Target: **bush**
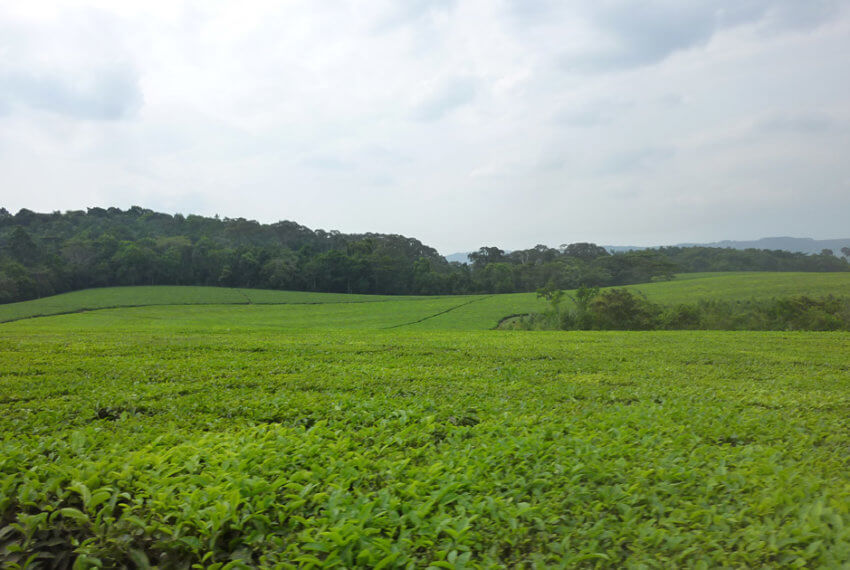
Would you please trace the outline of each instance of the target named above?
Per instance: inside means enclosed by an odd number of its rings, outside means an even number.
[[[661,310],[659,306],[650,302],[644,298],[636,295],[625,289],[609,289],[596,296],[590,303],[588,312],[591,318],[592,328],[607,330],[649,330],[658,328]]]
[[[664,329],[700,329],[702,312],[697,305],[680,304],[666,310],[662,315],[661,320]]]
[[[850,330],[850,300],[831,296],[815,299],[804,296],[782,298],[763,301],[730,301],[702,300],[693,304],[681,304],[665,309],[625,289],[610,289],[603,292],[588,289],[576,300],[576,308],[571,311],[558,311],[556,307],[542,314],[530,315],[523,319],[518,328],[536,329],[589,330],[651,330],[656,329],[679,330],[810,330],[815,331]]]

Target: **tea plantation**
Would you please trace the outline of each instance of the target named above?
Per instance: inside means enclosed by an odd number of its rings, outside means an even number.
[[[226,289],[142,288],[130,294],[119,289],[92,290],[0,309],[0,333],[0,566],[11,568],[117,567],[202,568],[305,567],[371,568],[584,567],[588,568],[847,567],[850,556],[850,334],[801,332],[521,332],[488,330],[504,315],[539,309],[535,295],[371,299]],[[650,298],[683,296],[675,289],[715,278],[716,290],[745,299],[749,275],[709,276],[639,287]],[[811,282],[790,282],[791,294],[847,294],[848,278],[810,274]],[[239,301],[241,291],[265,300]],[[27,319],[49,311],[66,314]],[[756,275],[752,291],[765,286]]]

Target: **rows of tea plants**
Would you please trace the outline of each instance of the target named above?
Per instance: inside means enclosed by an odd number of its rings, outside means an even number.
[[[66,293],[34,300],[0,305],[0,323],[34,317],[122,307],[174,305],[312,304],[368,302],[417,298],[411,297],[325,293],[213,287],[179,286],[128,286],[91,289]]]
[[[674,280],[626,287],[630,291],[645,297],[652,302],[666,306],[709,300],[725,302],[736,301],[765,300],[796,295],[806,295],[814,297],[850,295],[850,273],[820,273],[738,272],[730,273],[679,274]],[[496,327],[504,317],[542,312],[548,308],[548,304],[533,293],[490,295],[480,301],[459,307],[455,310],[415,324],[412,328],[420,330],[477,330]],[[565,308],[571,308],[575,291],[567,291],[562,303]]]
[[[81,330],[92,330],[130,333],[148,331],[172,335],[180,335],[195,332],[228,332],[243,331],[296,332],[310,330],[359,329],[398,329],[416,325],[453,312],[469,304],[481,301],[486,297],[440,297],[420,297],[414,300],[394,300],[370,302],[256,305],[190,305],[179,307],[157,305],[117,309],[108,309],[12,322],[3,325],[5,330],[62,330],[71,333]],[[469,327],[482,329],[482,319],[478,319]]]
[[[350,304],[340,304],[336,325],[330,313],[311,312],[290,328],[273,326],[291,311],[331,311],[329,307],[151,307],[69,315],[0,324],[0,559],[4,568],[125,566],[170,568],[329,567],[347,568],[536,566],[541,567],[838,567],[850,563],[850,337],[847,333],[585,332],[429,331],[387,326],[423,318],[420,313],[382,315],[364,331],[351,324]],[[421,324],[473,308],[487,298],[465,306],[432,300]],[[326,327],[298,328],[323,314]]]
[[[451,308],[429,315],[426,319],[411,321],[410,325],[419,330],[475,330],[495,328],[503,317],[543,311],[546,306],[534,293],[487,295],[416,297],[342,294],[207,287],[141,286],[137,287],[116,287],[79,291],[31,301],[0,305],[0,323],[41,316],[123,307],[188,305],[311,304],[375,302],[394,302],[447,299]],[[658,304],[671,305],[707,300],[728,301],[761,299],[805,295],[814,297],[850,295],[850,273],[728,272],[681,274],[671,281],[636,285],[627,288]],[[569,306],[571,291],[563,302]],[[398,310],[407,311],[399,304]]]
[[[706,273],[678,274],[674,280],[654,283],[627,286],[626,289],[644,294],[652,302],[667,305],[673,305],[683,303],[694,303],[700,300],[737,301],[768,299],[806,295],[810,297],[841,296],[850,296],[850,273],[754,272],[724,272],[720,273]]]

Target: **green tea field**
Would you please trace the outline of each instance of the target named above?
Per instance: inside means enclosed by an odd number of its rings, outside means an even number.
[[[198,315],[211,315],[209,305],[287,305],[281,309],[287,314],[294,316],[303,310],[307,312],[299,324],[315,327],[326,328],[361,326],[340,315],[341,307],[322,307],[318,312],[329,311],[330,319],[312,313],[310,307],[296,308],[291,305],[318,305],[367,303],[359,307],[348,307],[347,314],[362,314],[377,327],[411,326],[416,328],[440,330],[478,330],[492,328],[505,316],[543,310],[546,304],[533,293],[494,295],[407,297],[220,288],[216,287],[139,286],[96,289],[73,292],[36,300],[0,305],[0,323],[42,316],[68,314],[116,308],[185,306],[201,305],[191,312]],[[644,295],[652,301],[664,304],[693,302],[702,299],[743,300],[795,295],[824,296],[829,295],[850,296],[850,273],[810,273],[730,272],[682,274],[672,281],[635,285],[626,288]],[[396,313],[401,319],[383,321],[375,312]],[[288,318],[285,324],[271,316],[274,326],[294,326]],[[430,305],[411,305],[408,301],[428,301]],[[271,314],[262,309],[255,314]],[[380,307],[378,302],[391,303]],[[161,314],[172,314],[166,309]]]
[[[142,287],[91,290],[0,307],[0,380],[0,566],[7,568],[294,568],[492,568],[496,567],[587,568],[848,567],[850,560],[850,334],[842,332],[589,332],[492,330],[503,316],[542,309],[545,303],[532,294],[398,298],[205,288]],[[634,286],[656,302],[677,303],[708,297],[743,299],[786,294],[848,295],[849,274],[764,274],[681,275],[676,281]]]

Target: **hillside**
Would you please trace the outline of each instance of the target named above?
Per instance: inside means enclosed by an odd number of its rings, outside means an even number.
[[[651,301],[662,304],[691,303],[704,299],[733,300],[766,299],[777,297],[802,295],[815,296],[850,296],[850,274],[844,273],[749,272],[716,272],[705,273],[680,274],[672,281],[628,286],[627,288],[644,294]]]
[[[602,245],[607,251],[619,253],[655,249],[666,247],[705,248],[727,248],[743,250],[750,249],[762,250],[783,251],[792,253],[819,254],[825,249],[831,250],[837,256],[843,256],[842,248],[850,248],[850,238],[838,239],[823,239],[784,237],[768,237],[755,240],[727,240],[705,243],[689,242],[676,244],[672,246],[641,246],[619,245]],[[475,252],[457,252],[445,256],[447,261],[465,263],[469,262],[469,255]]]
[[[42,316],[72,313],[102,309],[167,305],[228,305],[309,304],[370,302],[385,300],[397,300],[405,297],[391,296],[324,293],[216,287],[170,286],[129,286],[90,289],[61,294],[34,300],[0,305],[0,322]]]
[[[780,250],[810,254],[819,254],[825,249],[831,250],[835,255],[842,256],[842,248],[850,248],[850,238],[838,239],[821,239],[786,237],[769,237],[751,241],[730,240],[701,244],[695,244],[689,243],[677,244],[681,247],[690,247],[694,246],[742,249],[757,249]]]
[[[149,319],[167,321],[170,305],[198,306],[184,310],[178,326],[210,327],[231,326],[227,317],[228,311],[238,310],[245,318],[244,327],[293,329],[305,328],[381,328],[402,327],[420,330],[481,330],[495,327],[504,316],[542,311],[546,304],[533,293],[487,295],[403,297],[197,287],[148,286],[95,289],[0,306],[0,322],[47,315],[90,312],[81,318],[107,326],[145,328]],[[654,302],[668,305],[693,302],[703,299],[736,300],[761,299],[804,294],[812,296],[850,296],[850,273],[791,273],[743,272],[734,273],[681,274],[671,281],[629,286]],[[135,311],[101,313],[98,309],[141,307]],[[330,305],[347,304],[343,308]]]
[[[792,253],[819,254],[825,249],[830,250],[837,256],[844,256],[842,248],[850,248],[850,238],[840,239],[821,239],[786,237],[768,237],[755,240],[728,240],[706,243],[680,243],[673,246],[628,246],[608,245],[603,247],[613,252],[622,252],[661,248],[666,247],[692,248],[696,247],[705,248],[728,248],[742,250],[750,249],[763,250],[779,250]]]
[[[153,285],[206,286],[333,293],[408,295],[483,294],[531,292],[546,286],[570,289],[582,286],[619,286],[667,279],[677,272],[736,271],[802,271],[821,272],[850,271],[850,263],[833,255],[813,255],[765,250],[742,251],[720,248],[666,248],[613,254],[592,243],[579,242],[552,248],[542,245],[525,250],[508,251],[486,246],[468,255],[469,264],[450,263],[432,248],[412,237],[374,233],[352,234],[308,228],[290,220],[265,225],[253,220],[164,214],[135,206],[125,211],[117,208],[90,208],[86,211],[39,213],[24,209],[13,215],[0,207],[0,304],[40,298],[66,292],[100,287]]]

